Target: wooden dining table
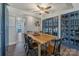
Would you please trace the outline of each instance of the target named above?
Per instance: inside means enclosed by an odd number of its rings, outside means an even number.
[[[51,41],[52,40],[56,40],[57,38],[58,37],[54,35],[44,34],[46,33],[41,33],[37,34],[30,32],[31,33],[27,33],[27,36],[31,37],[32,39],[38,42],[38,56],[41,56],[41,45]]]

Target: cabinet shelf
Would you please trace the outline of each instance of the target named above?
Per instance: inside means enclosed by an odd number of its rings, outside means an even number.
[[[42,29],[44,33],[48,32],[50,34],[54,35],[58,35],[58,28],[57,30],[58,26],[58,17],[56,16],[57,17],[52,17],[44,20],[42,23],[43,26]],[[45,30],[46,27],[48,30]]]
[[[64,45],[68,46],[68,47],[71,47],[71,48],[79,48],[78,46],[79,46],[79,42],[76,42],[76,41],[79,38],[78,33],[76,30],[78,30],[79,29],[79,11],[74,11],[75,12],[67,13],[67,14],[63,14],[63,15],[61,15],[61,22],[62,23],[61,26],[63,29],[61,30],[61,33],[62,33],[62,37],[64,37],[65,38],[63,42],[65,41]],[[75,46],[73,47],[73,46]],[[73,43],[72,42],[73,42]],[[78,45],[78,46],[77,45]]]

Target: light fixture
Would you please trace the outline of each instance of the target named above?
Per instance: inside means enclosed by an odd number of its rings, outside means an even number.
[[[37,7],[41,10],[44,11],[50,9],[52,7],[49,5],[45,4],[41,4],[39,5],[38,3]]]
[[[36,6],[38,10],[33,12],[39,12],[40,16],[42,13],[45,14],[43,13],[48,14],[49,12],[50,7],[51,8],[50,4],[45,3],[41,4],[36,4]]]

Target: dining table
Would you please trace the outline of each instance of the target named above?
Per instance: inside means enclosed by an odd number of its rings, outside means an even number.
[[[41,56],[41,45],[54,40],[57,40],[57,36],[48,34],[42,33],[34,33],[31,32],[27,33],[27,36],[31,37],[33,41],[34,39],[37,43],[38,41],[38,56]]]

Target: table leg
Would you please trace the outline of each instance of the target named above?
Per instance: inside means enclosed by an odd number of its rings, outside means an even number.
[[[38,56],[41,56],[41,44],[38,44]]]

